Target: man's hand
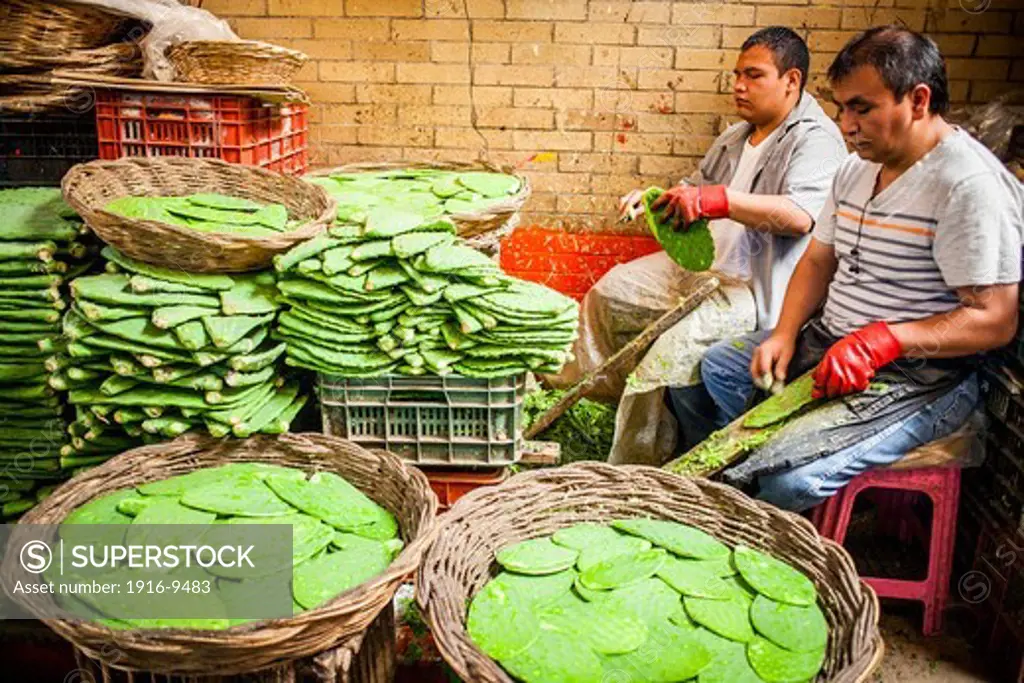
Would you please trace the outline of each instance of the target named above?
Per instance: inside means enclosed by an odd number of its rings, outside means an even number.
[[[665,209],[663,217],[672,223],[675,229],[685,229],[700,218],[715,219],[729,217],[729,205],[725,185],[702,185],[698,186],[678,186],[666,191],[651,204],[651,208],[655,210]]]
[[[866,390],[878,370],[902,356],[902,347],[885,321],[878,321],[853,332],[831,346],[813,373],[815,385],[813,392],[813,398],[833,397]]]
[[[641,206],[642,202],[643,190],[634,190],[621,198],[619,202],[619,218],[620,222],[627,222],[633,220],[642,210]]]
[[[755,385],[767,391],[775,381],[785,382],[789,364],[795,352],[796,346],[796,337],[776,331],[757,347],[752,358],[750,369]]]

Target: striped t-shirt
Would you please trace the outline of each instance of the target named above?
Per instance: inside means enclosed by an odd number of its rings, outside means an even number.
[[[985,147],[958,128],[875,197],[871,197],[880,165],[850,155],[836,174],[830,196],[812,233],[815,240],[834,246],[839,265],[829,288],[822,321],[830,333],[841,337],[873,321],[901,322],[918,320],[956,308],[960,303],[956,288],[1019,282],[1021,275],[1021,237],[1024,230],[1024,191],[1019,183]]]

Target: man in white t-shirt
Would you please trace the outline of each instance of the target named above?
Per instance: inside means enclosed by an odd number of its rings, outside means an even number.
[[[701,370],[714,401],[716,426],[723,426],[749,408],[755,385],[793,379],[813,368],[815,398],[839,398],[787,423],[779,433],[722,476],[736,485],[759,484],[759,497],[790,510],[805,510],[829,498],[861,472],[893,463],[912,449],[955,432],[968,418],[980,398],[976,369],[979,354],[1010,342],[1017,327],[1022,233],[1024,229],[1024,188],[982,144],[942,118],[950,103],[943,57],[931,39],[899,26],[874,28],[856,36],[841,50],[829,71],[843,132],[856,152],[840,167],[806,252],[794,272],[776,328],[717,344],[706,353]]]
[[[622,395],[611,461],[656,464],[670,456],[677,436],[675,425],[663,410],[665,389],[671,386],[672,404],[683,428],[679,435],[688,447],[712,430],[705,416],[711,399],[700,386],[699,359],[709,345],[725,337],[774,325],[789,276],[807,243],[807,236],[824,201],[834,172],[847,154],[838,127],[805,90],[810,59],[806,44],[794,31],[780,26],[758,30],[745,41],[735,67],[733,92],[737,115],[743,119],[718,136],[693,175],[664,193],[661,200],[682,231],[699,218],[709,218],[717,252],[713,269],[726,283],[720,291],[657,342],[628,383],[623,375],[605,378],[592,395],[614,401]],[[614,267],[586,296],[581,308],[580,338],[575,347],[576,361],[551,382],[557,386],[568,385],[594,369],[673,306],[694,286],[695,277],[672,262],[664,251]],[[640,190],[622,199],[623,216],[636,215]]]

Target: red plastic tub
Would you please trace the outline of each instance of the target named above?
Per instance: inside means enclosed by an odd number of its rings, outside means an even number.
[[[510,475],[510,470],[506,467],[499,468],[464,470],[421,468],[427,477],[432,489],[438,497],[440,503],[439,512],[447,511],[459,498],[477,488],[499,484],[507,480]]]
[[[569,233],[536,227],[530,227],[516,230],[502,241],[500,252],[501,267],[509,275],[543,284],[578,300],[606,273],[614,266],[660,250],[661,246],[653,237],[645,235],[604,233]]]

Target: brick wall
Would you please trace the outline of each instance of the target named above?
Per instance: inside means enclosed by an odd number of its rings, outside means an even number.
[[[824,72],[839,47],[858,30],[878,23],[901,22],[935,38],[947,57],[953,100],[959,104],[983,102],[1024,82],[1024,0],[757,0],[692,2],[600,0],[205,0],[202,6],[229,20],[241,36],[275,42],[307,52],[312,59],[297,78],[314,100],[314,163],[322,166],[374,160],[486,159],[519,167],[530,175],[534,188],[527,218],[546,225],[600,229],[609,227],[618,196],[638,186],[669,183],[692,169],[715,135],[731,121],[731,70],[742,41],[757,27],[784,23],[806,37],[812,53],[811,90],[820,96],[825,85]]]

